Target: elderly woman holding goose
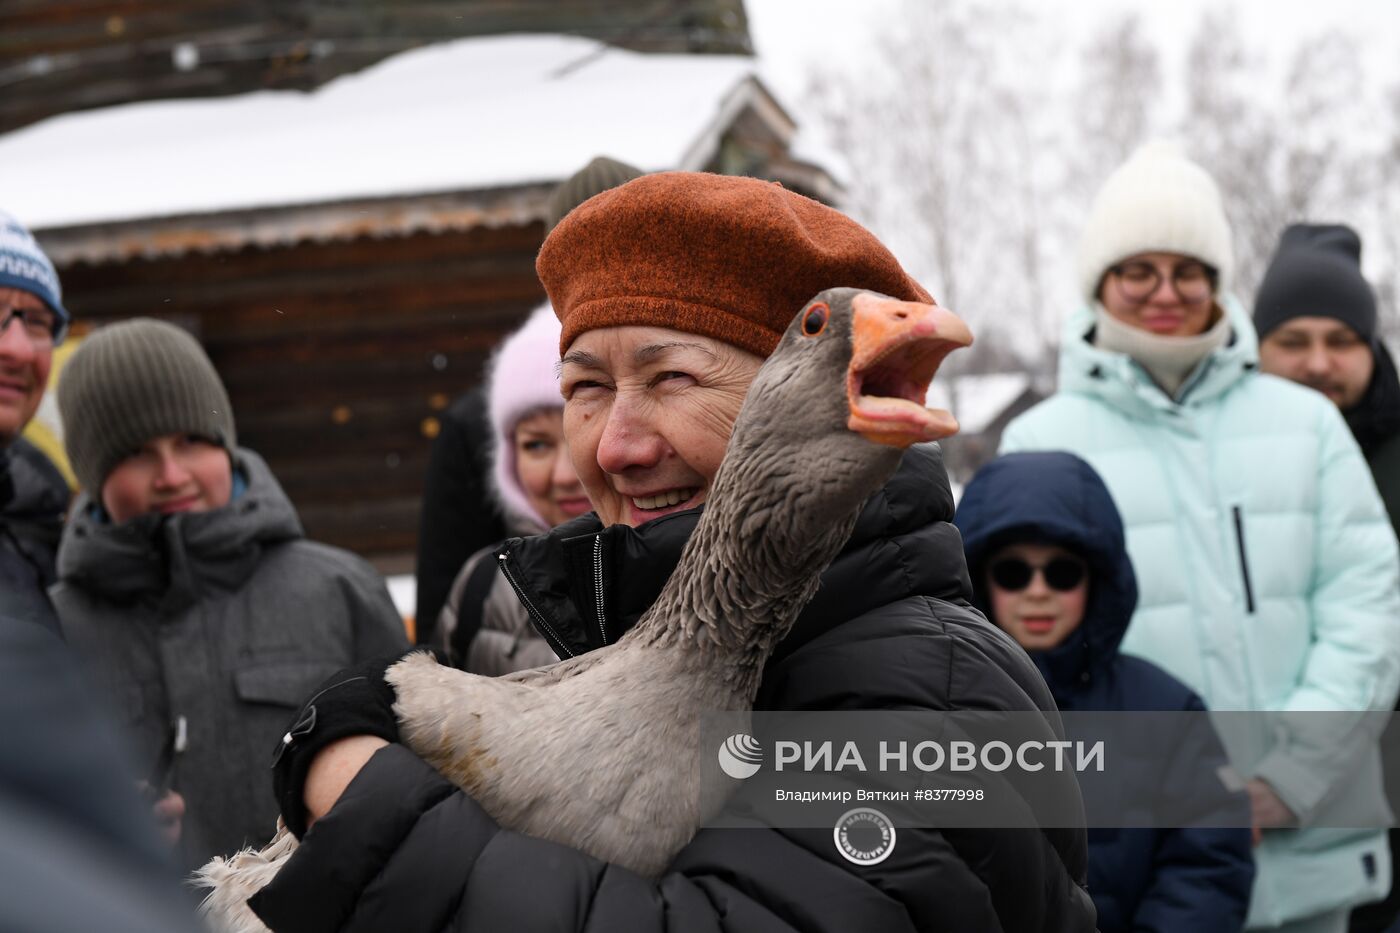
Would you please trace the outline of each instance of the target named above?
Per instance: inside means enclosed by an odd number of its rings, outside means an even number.
[[[847,387],[862,352],[847,310],[887,316],[892,327],[931,299],[872,235],[840,213],[768,182],[691,173],[646,176],[589,200],[550,233],[537,265],[562,326],[562,388],[569,453],[595,510],[543,536],[510,541],[498,556],[502,569],[563,663],[526,675],[499,695],[604,664],[624,661],[641,634],[673,655],[653,678],[610,681],[655,697],[653,716],[664,718],[685,686],[668,679],[726,651],[726,620],[667,616],[759,604],[768,589],[787,587],[796,594],[782,624],[755,636],[750,667],[734,659],[734,681],[756,710],[1054,710],[1048,690],[1022,651],[974,611],[949,489],[936,447],[890,448],[949,433],[951,422],[924,411],[915,430],[884,418],[904,388]],[[639,857],[600,858],[607,841],[574,848],[533,829],[528,814],[498,819],[500,787],[469,793],[404,746],[386,709],[397,686],[400,718],[422,695],[405,696],[404,664],[360,682],[361,704],[320,701],[321,715],[301,718],[277,767],[284,817],[303,842],[286,867],[251,903],[273,930],[730,930],[1092,930],[1094,910],[1083,887],[1087,851],[1082,830],[900,830],[898,846],[879,864],[862,867],[841,858],[828,830],[701,828],[659,867]],[[554,731],[566,756],[575,732],[627,731],[597,722],[615,713],[616,698],[575,693]],[[853,470],[875,478],[841,522],[818,515],[826,489]],[[785,522],[795,528],[834,525],[829,544],[788,536],[793,552],[762,551],[747,544]],[[776,347],[780,357],[816,361],[804,370],[759,369]],[[845,353],[818,357],[802,340],[823,332]],[[557,795],[535,801],[538,810],[570,809]],[[447,712],[489,721],[498,709]]]

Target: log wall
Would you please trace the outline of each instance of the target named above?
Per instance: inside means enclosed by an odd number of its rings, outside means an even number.
[[[420,494],[436,418],[455,396],[478,382],[491,348],[545,298],[532,264],[544,233],[541,224],[288,247],[94,265],[75,263],[60,270],[67,306],[84,326],[141,315],[164,317],[198,334],[230,391],[240,443],[262,453],[294,502],[311,537],[360,553],[391,569],[403,569],[415,547]]]

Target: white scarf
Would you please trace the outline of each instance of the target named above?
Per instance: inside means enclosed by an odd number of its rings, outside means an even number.
[[[1183,337],[1160,335],[1132,326],[1110,315],[1100,303],[1095,305],[1096,322],[1093,343],[1097,348],[1125,354],[1141,365],[1170,398],[1174,399],[1191,374],[1208,355],[1228,342],[1231,332],[1227,316],[1217,308],[1218,320],[1203,334]]]

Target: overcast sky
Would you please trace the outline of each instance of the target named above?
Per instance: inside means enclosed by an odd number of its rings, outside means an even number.
[[[1169,57],[1183,48],[1202,11],[1233,5],[1247,34],[1262,47],[1287,51],[1303,36],[1337,28],[1365,38],[1370,48],[1369,67],[1379,80],[1394,81],[1400,66],[1400,4],[1391,0],[1236,0],[1232,5],[1213,0],[1038,0],[1033,4],[1023,0],[1021,5],[1054,26],[1057,34],[1047,34],[1046,41],[1064,41],[1059,29],[1072,36],[1088,37],[1097,23],[1137,10],[1150,31],[1159,34]],[[802,91],[804,69],[830,55],[849,59],[867,49],[873,28],[900,14],[901,0],[745,0],[751,31],[766,77],[786,102]]]
[[[1161,55],[1163,94],[1150,132],[1179,133],[1187,49],[1204,12],[1234,11],[1247,54],[1266,67],[1257,82],[1261,111],[1274,117],[1285,109],[1283,70],[1302,41],[1337,30],[1359,40],[1368,105],[1400,106],[1400,2],[1392,0],[1162,0],[744,0],[762,75],[788,111],[818,139],[822,135],[817,121],[803,110],[810,69],[828,67],[859,80],[862,61],[874,62],[875,32],[898,25],[913,3],[961,2],[1019,11],[1012,19],[1032,31],[1031,42],[1060,45],[1026,67],[1043,67],[1043,74],[1031,76],[1048,95],[1043,112],[1051,122],[1072,120],[1073,92],[1063,81],[1074,72],[1075,55],[1100,28],[1136,12]],[[894,229],[881,229],[879,217],[864,218],[907,265],[936,285],[937,272],[915,244],[902,242]],[[1383,251],[1371,223],[1392,220],[1356,212],[1337,217],[1360,227],[1372,245],[1367,251],[1370,273],[1400,267],[1400,257]],[[1073,241],[1052,239],[1044,246],[1050,270],[1065,274]],[[1068,310],[1077,301],[1072,282],[1055,280],[1043,305]],[[1380,103],[1381,93],[1394,93],[1395,105]],[[1357,143],[1365,126],[1345,138]],[[1389,131],[1389,123],[1375,122],[1376,132]],[[937,56],[940,50],[930,41],[927,54]],[[974,270],[960,273],[964,280],[981,273]]]

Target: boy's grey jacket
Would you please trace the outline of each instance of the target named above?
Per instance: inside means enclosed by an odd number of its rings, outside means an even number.
[[[247,845],[259,846],[272,836],[278,815],[269,766],[276,741],[313,688],[332,673],[362,659],[400,653],[408,647],[405,630],[381,577],[364,561],[347,552],[306,540],[295,510],[260,456],[240,448],[233,459],[248,488],[226,507],[211,512],[164,517],[149,514],[115,526],[98,515],[88,494],[81,496],[59,547],[58,583],[51,592],[65,634],[132,735],[138,763],[150,768],[172,723],[185,717],[189,746],[175,761],[172,787],[185,797],[184,862],[195,865]]]

